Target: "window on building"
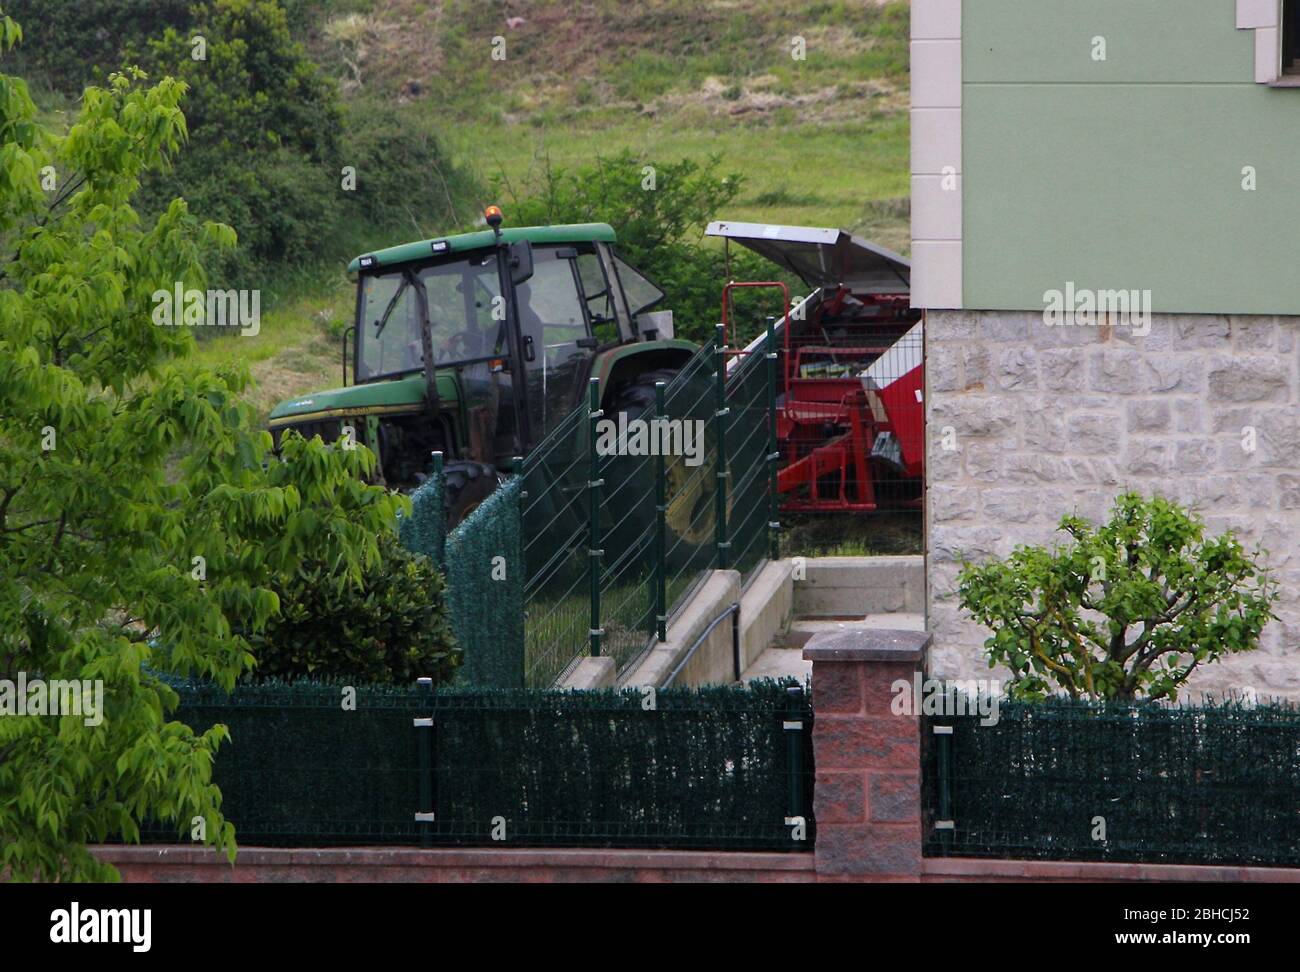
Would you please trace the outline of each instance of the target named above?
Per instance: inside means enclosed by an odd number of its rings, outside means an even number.
[[[1281,74],[1287,77],[1300,77],[1300,0],[1284,0],[1282,11],[1281,37],[1282,43],[1282,53]]]

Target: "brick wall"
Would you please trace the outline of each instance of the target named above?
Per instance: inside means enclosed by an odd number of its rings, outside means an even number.
[[[953,593],[961,559],[1006,555],[1018,543],[1045,544],[1064,537],[1054,527],[1067,511],[1099,519],[1117,494],[1129,488],[1163,495],[1198,508],[1214,532],[1234,528],[1249,546],[1264,544],[1284,596],[1257,652],[1219,662],[1198,672],[1189,686],[1193,692],[1253,689],[1259,694],[1300,697],[1300,317],[1153,316],[1149,335],[1137,336],[1129,326],[1044,326],[1041,313],[930,311],[927,317],[927,542],[932,675],[950,678],[989,677],[980,646],[988,633],[963,618]],[[1247,428],[1256,430],[1254,452],[1242,447]]]

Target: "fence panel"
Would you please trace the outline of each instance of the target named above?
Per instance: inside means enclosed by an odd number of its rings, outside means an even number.
[[[553,684],[577,658],[586,653],[589,640],[590,602],[587,585],[589,564],[586,500],[588,449],[587,408],[581,406],[564,419],[526,459],[523,466],[523,505],[526,626],[525,685],[542,688]]]
[[[1003,703],[995,725],[981,726],[979,715],[926,718],[925,737],[926,854],[953,856],[1291,866],[1300,865],[1300,710],[1280,704],[1249,707],[1236,703],[1190,707],[1053,701],[1041,704]],[[951,734],[933,730],[950,725]]]
[[[766,357],[768,345],[765,337],[734,366],[727,382],[726,405],[729,411],[728,456],[730,507],[729,536],[732,568],[740,571],[746,581],[768,556],[771,543],[769,524],[776,520],[771,502],[771,467],[769,458],[772,436],[770,422],[773,418],[769,406],[769,364]]]
[[[742,848],[805,851],[813,847],[811,709],[806,695],[791,696],[784,685],[763,681],[750,688],[660,690],[649,709],[641,692],[590,692],[357,689],[355,711],[342,708],[340,686],[242,686],[229,696],[212,689],[182,688],[178,718],[200,731],[220,722],[231,727],[231,741],[218,753],[213,779],[223,792],[223,810],[243,845],[312,846],[355,844]],[[432,788],[421,788],[420,734],[431,733]],[[145,828],[144,839],[189,841],[188,824],[181,831]],[[786,818],[803,815],[809,823],[804,839],[796,841]],[[804,719],[794,761],[786,721]],[[430,791],[434,821],[419,824],[414,815]],[[432,729],[416,728],[415,718],[432,717]]]
[[[466,682],[475,686],[544,688],[557,683],[598,641],[600,653],[613,657],[622,674],[654,643],[659,626],[721,560],[718,541],[726,535],[725,562],[749,577],[768,555],[772,479],[768,462],[771,410],[764,344],[721,382],[716,341],[694,354],[664,390],[662,407],[635,417],[654,426],[653,441],[672,448],[660,464],[654,451],[637,453],[620,440],[618,449],[596,456],[600,537],[592,543],[590,516],[592,453],[597,443],[589,405],[573,410],[523,462],[517,482],[502,499],[490,498],[448,537],[443,529],[441,468],[413,495],[413,513],[401,526],[405,545],[433,557],[447,574],[454,629],[466,651]],[[499,583],[489,567],[498,554],[508,563],[506,584]],[[725,459],[728,485],[724,509],[719,509],[718,472]],[[664,494],[661,543],[656,479],[662,465]],[[522,631],[512,620],[524,617]],[[592,570],[599,571],[593,593]]]

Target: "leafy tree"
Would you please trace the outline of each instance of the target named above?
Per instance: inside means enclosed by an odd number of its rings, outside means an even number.
[[[131,205],[143,178],[179,150],[187,129],[180,106],[185,84],[169,77],[148,88],[138,74],[114,75],[108,87],[86,89],[78,116],[64,137],[41,126],[23,80],[0,73],[0,495],[0,678],[77,679],[103,683],[103,719],[97,726],[73,715],[0,717],[0,869],[19,879],[106,879],[115,875],[85,848],[111,835],[136,841],[143,817],[172,821],[186,834],[202,820],[205,841],[234,854],[234,828],[222,818],[210,768],[225,728],[198,733],[168,718],[177,696],[153,674],[206,677],[228,687],[255,665],[248,640],[234,629],[260,631],[278,612],[274,585],[310,555],[357,582],[380,555],[380,537],[392,529],[401,500],[358,478],[374,461],[367,450],[343,451],[291,435],[283,441],[284,462],[272,461],[270,435],[256,428],[239,396],[249,378],[240,365],[203,370],[184,361],[194,344],[189,330],[152,323],[156,292],[204,286],[203,260],[235,239],[229,227],[199,221],[176,199],[154,220],[142,221]],[[14,21],[0,13],[0,50],[9,50],[22,34]]]
[[[186,115],[191,135],[190,146],[169,171],[150,175],[145,190],[155,209],[182,195],[196,213],[230,224],[241,234],[237,257],[226,260],[223,270],[247,280],[268,263],[299,263],[318,254],[341,210],[338,133],[343,122],[336,87],[309,58],[303,46],[292,39],[285,10],[277,0],[206,0],[191,7],[190,23],[183,31],[171,27],[140,52],[128,51],[126,58],[139,61],[151,74],[172,76],[187,84]]]
[[[1019,547],[1007,560],[964,566],[958,581],[962,606],[994,633],[985,643],[991,667],[999,663],[1011,669],[1010,695],[1023,699],[1041,699],[1059,688],[1073,697],[1132,699],[1140,695],[1176,701],[1179,688],[1199,665],[1256,648],[1261,630],[1273,616],[1270,605],[1277,598],[1268,572],[1231,532],[1208,538],[1202,520],[1168,500],[1129,493],[1117,497],[1108,523],[1096,528],[1080,517],[1066,516],[1059,526],[1074,542],[1066,548]]]
[[[366,571],[359,586],[338,575],[328,563],[313,557],[287,577],[277,579],[273,585],[281,610],[261,631],[248,631],[248,639],[258,660],[256,676],[342,678],[364,683],[408,684],[426,675],[437,684],[450,681],[462,658],[453,636],[443,597],[443,577],[428,558],[405,549],[393,534],[384,534],[380,560]]]
[[[503,176],[497,179],[493,190],[512,199],[508,214],[513,225],[606,221],[617,230],[619,251],[664,289],[668,297],[664,306],[673,310],[677,335],[699,341],[710,339],[720,316],[721,288],[727,277],[722,247],[704,244],[703,232],[709,221],[737,197],[744,180],[738,174],[718,175],[720,159],[714,155],[702,163],[687,159],[670,163],[653,163],[625,149],[610,158],[597,156],[592,162],[569,169],[555,168],[546,161],[537,184],[514,187]],[[746,250],[732,249],[732,278],[768,279],[774,275],[773,265]]]

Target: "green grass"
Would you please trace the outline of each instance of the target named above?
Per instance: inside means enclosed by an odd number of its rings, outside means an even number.
[[[584,161],[624,146],[642,147],[649,159],[703,158],[715,153],[722,157],[722,170],[743,176],[741,197],[720,216],[732,219],[847,228],[856,231],[873,224],[882,245],[905,250],[908,245],[908,121],[904,114],[852,123],[757,128],[733,124],[721,131],[679,125],[669,120],[643,119],[612,120],[602,127],[553,123],[538,129],[527,126],[460,125],[449,135],[448,144],[456,158],[471,159],[485,179],[500,177],[506,190],[522,195],[548,156],[552,165],[564,166]],[[881,220],[871,203],[885,203],[894,206],[894,218]]]

